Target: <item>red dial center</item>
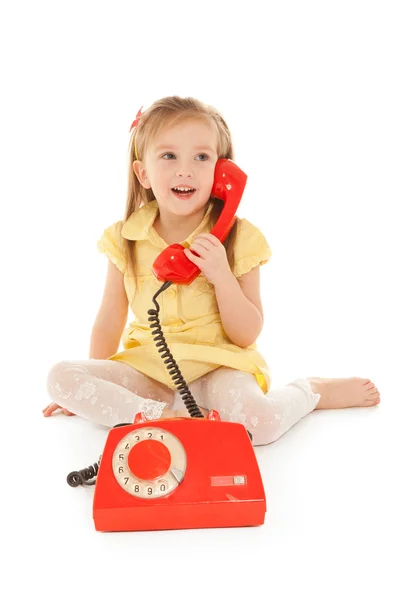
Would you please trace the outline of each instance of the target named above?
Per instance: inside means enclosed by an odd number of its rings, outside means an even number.
[[[171,463],[171,456],[169,450],[162,442],[155,440],[143,440],[135,445],[131,450],[128,457],[128,464],[131,471],[138,478],[145,480],[152,480],[163,475],[169,470]]]

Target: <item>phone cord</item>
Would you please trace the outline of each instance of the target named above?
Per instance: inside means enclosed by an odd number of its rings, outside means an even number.
[[[152,300],[156,307],[156,310],[152,309],[148,310],[148,319],[151,323],[150,326],[153,330],[151,335],[159,337],[154,337],[154,341],[158,341],[157,345],[159,353],[166,352],[160,357],[167,358],[164,362],[169,371],[174,383],[182,397],[191,417],[204,418],[183,377],[176,362],[167,345],[163,334],[158,316],[160,308],[155,298],[170,286],[174,282],[166,281],[152,298]],[[246,429],[251,442],[253,438],[252,434]]]
[[[72,487],[76,487],[80,485],[94,485],[96,482],[96,480],[90,481],[89,480],[97,475],[100,463],[101,456],[100,454],[99,461],[82,470],[70,472],[67,477],[67,483]]]
[[[94,485],[97,479],[93,479],[93,481],[88,481],[96,476],[97,476],[102,455],[100,455],[98,462],[95,463],[84,469],[77,471],[73,471],[69,473],[66,479],[68,484],[72,487],[76,487],[80,485]],[[131,425],[133,423],[120,423],[112,427],[115,428],[127,425]]]
[[[191,393],[185,380],[179,369],[178,365],[169,349],[162,331],[159,316],[160,307],[155,298],[170,286],[174,282],[166,281],[160,288],[153,297],[152,300],[157,308],[148,310],[148,319],[150,323],[151,332],[154,337],[158,351],[161,355],[172,379],[177,389],[181,395],[187,409],[191,417],[204,418],[204,417]]]

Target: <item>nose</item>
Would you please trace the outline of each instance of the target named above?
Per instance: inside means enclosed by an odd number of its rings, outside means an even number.
[[[176,174],[179,177],[192,177],[193,175],[193,168],[182,161],[177,167]]]

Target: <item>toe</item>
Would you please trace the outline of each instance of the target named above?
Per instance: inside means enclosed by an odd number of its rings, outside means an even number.
[[[369,394],[368,394],[366,398],[369,401],[375,402],[376,400],[380,401],[380,397],[378,392],[375,393]]]
[[[374,400],[368,399],[370,400],[366,400],[365,403],[366,406],[375,406],[379,404],[380,403],[380,399],[372,399]]]
[[[377,389],[373,382],[371,382],[365,386],[366,390],[375,390]]]

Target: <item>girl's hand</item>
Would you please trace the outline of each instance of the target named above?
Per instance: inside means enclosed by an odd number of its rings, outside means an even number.
[[[56,410],[61,409],[64,414],[68,416],[75,416],[75,414],[62,407],[56,403],[52,401],[46,408],[42,410],[44,416],[47,417],[52,415]]]
[[[204,233],[198,235],[192,243],[189,249],[184,250],[186,256],[190,260],[198,267],[208,280],[208,281],[214,285],[231,272],[227,257],[225,248],[218,238],[209,233]],[[197,253],[199,257],[195,256],[191,250]]]

